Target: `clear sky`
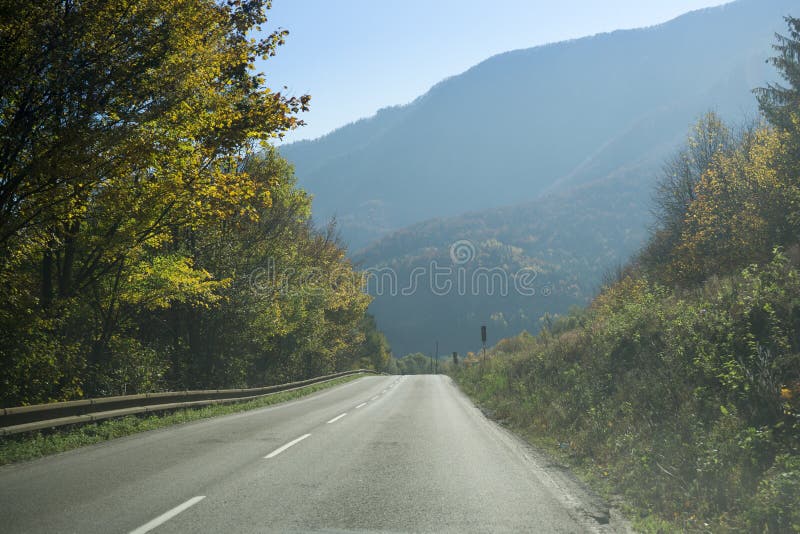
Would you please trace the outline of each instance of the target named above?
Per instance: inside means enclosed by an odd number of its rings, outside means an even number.
[[[442,79],[460,73],[496,53],[621,29],[649,26],[666,21],[688,11],[728,3],[723,0],[501,0],[479,2],[472,0],[274,0],[265,31],[280,27],[291,31],[287,41],[276,56],[258,66],[267,76],[268,85],[275,90],[287,86],[289,95],[312,94],[311,111],[301,115],[308,125],[289,134],[286,141],[318,137],[342,125],[373,114],[382,107],[408,103]]]

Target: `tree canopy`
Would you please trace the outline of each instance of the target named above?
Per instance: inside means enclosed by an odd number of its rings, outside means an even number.
[[[310,223],[310,199],[296,187],[292,169],[268,144],[302,122],[297,115],[308,108],[310,96],[287,96],[268,88],[265,75],[255,71],[255,61],[273,56],[288,34],[284,29],[253,39],[266,20],[270,1],[146,0],[111,2],[88,0],[13,2],[0,2],[0,233],[0,378],[3,403],[12,404],[179,387],[225,386],[268,383],[356,365],[363,356],[364,335],[361,326],[368,300],[332,229],[320,231]],[[270,279],[255,279],[264,268],[272,271]]]

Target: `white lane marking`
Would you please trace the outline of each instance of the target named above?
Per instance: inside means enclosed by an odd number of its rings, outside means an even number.
[[[364,402],[360,404],[354,409],[358,409],[366,405],[367,403],[368,402]]]
[[[172,509],[157,517],[149,522],[134,530],[129,534],[144,534],[154,529],[204,499],[206,496],[197,496],[192,498],[180,505]]]
[[[328,421],[327,420],[327,424],[331,424],[346,416],[347,414],[348,413],[344,413]]]
[[[274,457],[283,452],[294,445],[305,439],[311,435],[310,433],[303,435],[276,449],[264,457],[265,459],[269,459]]]
[[[379,395],[377,395],[372,398],[370,400],[374,401],[378,399],[379,397]]]

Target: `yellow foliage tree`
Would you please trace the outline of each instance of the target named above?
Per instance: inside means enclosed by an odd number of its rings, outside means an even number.
[[[672,270],[678,280],[700,280],[712,273],[719,274],[739,269],[743,263],[757,263],[768,261],[775,245],[783,243],[789,232],[787,218],[792,198],[797,192],[797,186],[780,173],[778,162],[784,157],[786,136],[772,128],[762,127],[746,137],[735,150],[729,153],[719,153],[701,178],[695,189],[695,200],[689,205],[680,242],[675,248]]]

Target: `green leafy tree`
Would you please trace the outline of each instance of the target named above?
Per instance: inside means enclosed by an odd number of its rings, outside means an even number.
[[[397,360],[396,363],[399,374],[426,374],[431,373],[433,359],[421,353],[411,353]]]
[[[361,321],[360,327],[365,336],[363,344],[359,348],[359,360],[363,366],[371,367],[378,370],[385,371],[389,370],[392,357],[391,348],[385,336],[377,327],[374,317],[369,314],[365,314]]]

